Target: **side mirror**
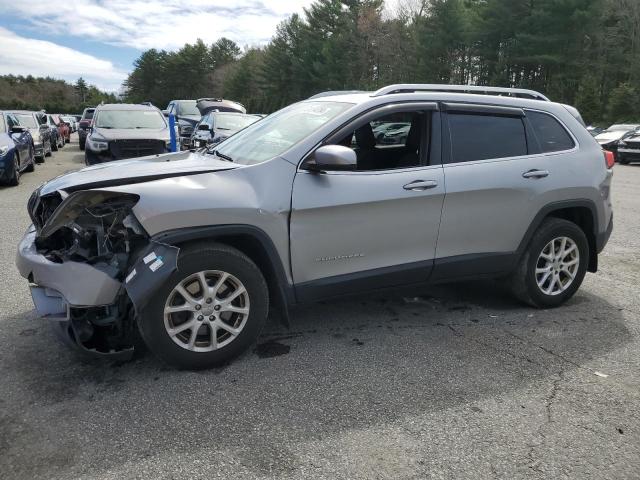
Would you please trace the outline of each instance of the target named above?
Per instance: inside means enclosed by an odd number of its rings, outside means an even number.
[[[162,110],[162,114],[166,117],[170,116],[169,115],[169,111],[167,110]]]
[[[346,171],[355,170],[357,165],[357,157],[355,152],[350,148],[340,145],[326,145],[317,149],[314,154],[315,164],[308,165],[310,170],[321,171]]]
[[[208,125],[206,124],[201,124],[198,126],[198,130],[200,130],[209,131],[210,129]]]

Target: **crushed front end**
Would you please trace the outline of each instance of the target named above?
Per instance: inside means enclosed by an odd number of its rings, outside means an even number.
[[[55,191],[43,196],[38,188],[29,200],[28,209],[33,225],[29,227],[19,246],[16,263],[22,276],[28,279],[37,311],[43,317],[56,323],[56,330],[67,342],[93,354],[126,356],[131,354],[136,330],[133,306],[123,286],[124,280],[131,265],[149,245],[148,235],[132,213],[132,209],[138,200],[138,196],[105,190]]]

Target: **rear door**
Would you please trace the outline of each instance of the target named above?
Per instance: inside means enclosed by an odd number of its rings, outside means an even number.
[[[521,109],[482,105],[444,104],[443,127],[445,132],[444,173],[447,193],[444,203],[433,276],[434,280],[503,272],[511,269],[517,260],[516,251],[535,216],[550,198],[545,194],[555,187],[553,183],[554,166],[560,159],[547,151],[543,152],[525,111]],[[571,149],[576,145],[567,132],[564,145],[556,145],[555,150]]]
[[[432,269],[444,192],[444,179],[440,157],[440,121],[436,103],[384,107],[358,119],[335,134],[323,144],[353,145],[361,161],[364,145],[357,145],[358,132],[363,127],[371,131],[369,137],[374,138],[373,128],[379,126],[379,118],[392,118],[395,113],[410,112],[426,121],[414,123],[421,133],[419,141],[412,133],[412,145],[420,145],[416,150],[410,145],[376,146],[366,145],[379,156],[377,167],[363,167],[355,171],[329,171],[321,173],[300,169],[294,180],[290,226],[292,273],[299,301],[377,288],[426,281]],[[404,160],[401,167],[398,161],[399,157]],[[414,149],[418,154],[413,161]]]

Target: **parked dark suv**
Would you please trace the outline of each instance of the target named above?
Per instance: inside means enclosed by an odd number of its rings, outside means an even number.
[[[69,343],[99,354],[130,352],[136,328],[150,349],[169,363],[186,368],[200,368],[222,363],[246,350],[257,338],[271,308],[287,319],[290,305],[349,294],[472,278],[505,278],[518,299],[536,308],[559,307],[576,293],[588,271],[593,273],[613,227],[611,192],[613,153],[604,152],[585,127],[577,111],[529,90],[461,86],[393,85],[374,92],[324,96],[295,103],[250,126],[204,153],[172,153],[89,168],[60,176],[34,191],[27,206],[33,222],[20,244],[16,263],[23,278],[28,279],[37,310],[48,317]],[[374,126],[401,120],[411,124],[403,143],[379,145],[373,132]]]
[[[167,122],[159,109],[145,105],[123,104],[108,104],[98,106],[93,114],[92,128],[86,139],[85,154],[85,161],[87,165],[116,160],[168,153],[169,137],[169,131]]]

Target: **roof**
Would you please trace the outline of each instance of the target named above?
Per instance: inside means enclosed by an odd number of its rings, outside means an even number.
[[[19,110],[14,110],[8,109],[3,111],[5,112],[17,114],[44,114],[44,112],[39,111]]]
[[[151,106],[139,104],[105,104],[101,105],[97,105],[96,109],[105,110],[120,110],[118,111],[126,110],[155,111],[159,111],[156,106]]]

